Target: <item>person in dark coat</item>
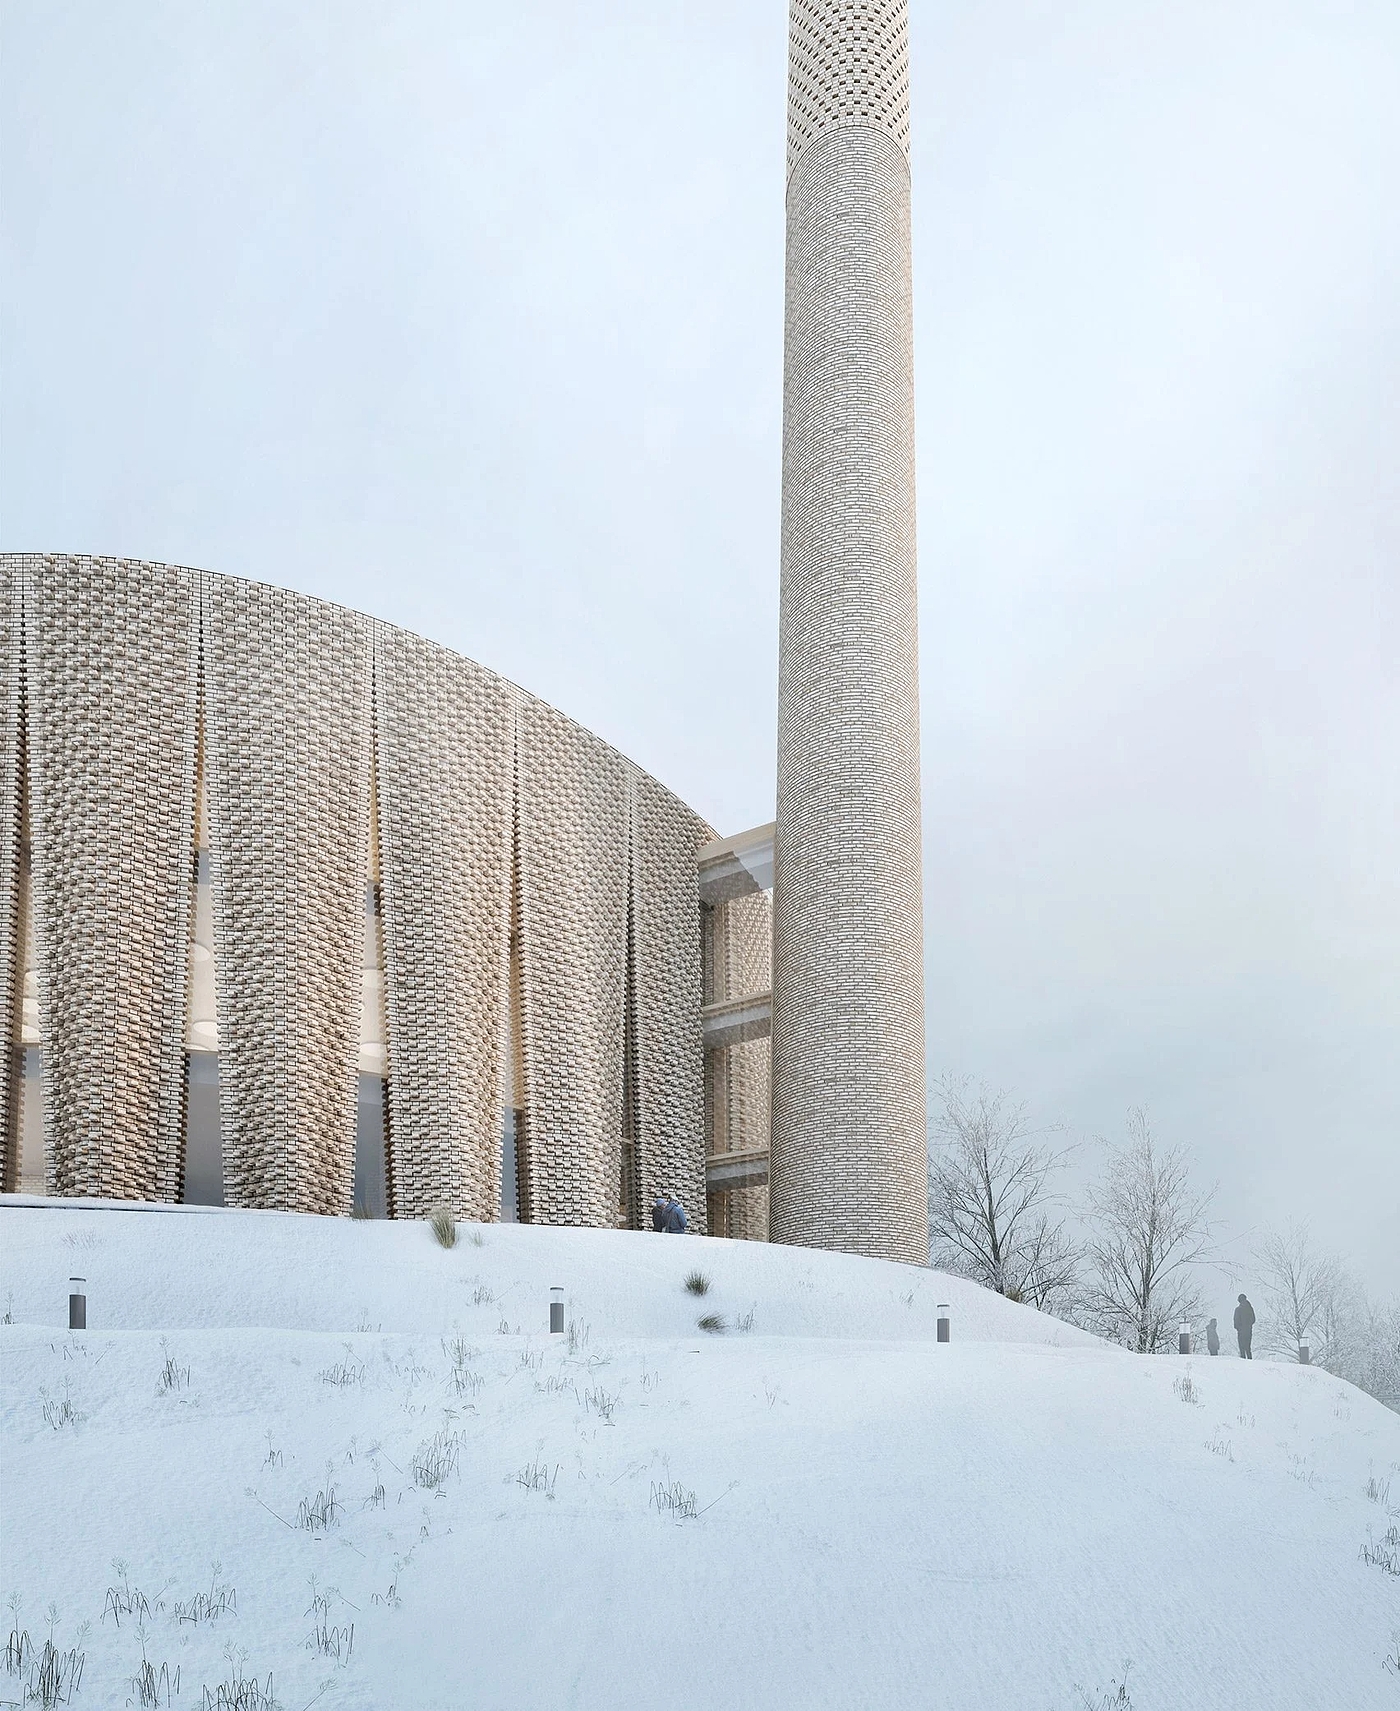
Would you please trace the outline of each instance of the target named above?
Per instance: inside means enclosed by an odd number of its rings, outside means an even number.
[[[1233,1318],[1233,1323],[1237,1333],[1240,1357],[1244,1359],[1252,1359],[1252,1332],[1255,1321],[1255,1313],[1245,1294],[1240,1293]]]
[[[665,1195],[658,1193],[654,1200],[651,1211],[652,1229],[658,1233],[664,1233],[667,1228],[667,1219],[668,1203]]]
[[[672,1194],[667,1202],[665,1230],[669,1233],[685,1233],[687,1228],[687,1221],[685,1212],[681,1204]]]
[[[1207,1322],[1206,1333],[1208,1351],[1211,1356],[1219,1355],[1220,1345],[1216,1319],[1212,1318]]]

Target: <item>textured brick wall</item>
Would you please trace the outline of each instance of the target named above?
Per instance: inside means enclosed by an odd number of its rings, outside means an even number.
[[[25,578],[28,754],[37,961],[42,1012],[65,1019],[46,1042],[43,1063],[48,1175],[56,1192],[140,1199],[176,1199],[180,1189],[184,1067],[184,1022],[192,896],[193,794],[196,749],[198,573],[128,561],[47,556],[30,560]]]
[[[224,1164],[228,1204],[332,1213],[350,1210],[353,1191],[365,890],[368,871],[372,623],[361,615],[287,591],[229,578],[207,577],[204,586],[203,648]]]
[[[18,967],[22,733],[26,728],[49,1182],[54,1191],[174,1199],[181,1193],[185,1043],[189,1022],[197,779],[207,787],[223,1153],[228,1203],[327,1212],[351,1208],[367,884],[376,837],[382,890],[392,1173],[401,1214],[444,1200],[468,1217],[493,1218],[499,1206],[500,1106],[519,1091],[507,1056],[510,920],[518,920],[519,1039],[526,1106],[526,1213],[545,1223],[615,1224],[622,1162],[622,1028],[630,917],[637,1170],[666,1177],[704,1223],[697,846],[714,834],[691,811],[596,737],[477,665],[403,632],[318,600],[206,573],[124,560],[0,555],[0,1013],[11,1044],[19,1039],[22,970]],[[12,1049],[3,1053],[4,1183],[16,1181],[18,1097]]]
[[[389,1083],[395,1210],[399,1216],[422,1216],[436,1204],[448,1204],[463,1218],[494,1219],[500,1204],[501,1065],[511,851],[513,691],[504,680],[463,658],[389,625],[377,626],[375,686],[378,834],[381,859],[388,1034],[392,1049]]]
[[[907,33],[906,0],[791,0],[778,771],[774,901],[773,1116],[770,1195],[773,1239],[925,1263],[927,1242]]]

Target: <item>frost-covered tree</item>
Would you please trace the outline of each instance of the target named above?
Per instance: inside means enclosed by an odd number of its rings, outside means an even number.
[[[930,1155],[930,1233],[933,1264],[1009,1297],[1050,1311],[1063,1302],[1077,1282],[1079,1254],[1058,1213],[1060,1201],[1054,1186],[1068,1154],[1047,1144],[1042,1133],[1029,1127],[1024,1105],[1009,1105],[1005,1095],[981,1088],[973,1095],[966,1079],[946,1078],[938,1088],[940,1111],[935,1117]]]
[[[1092,1231],[1086,1250],[1088,1281],[1081,1303],[1081,1316],[1103,1335],[1145,1354],[1175,1346],[1179,1323],[1197,1323],[1202,1313],[1201,1298],[1190,1268],[1212,1256],[1213,1240],[1209,1211],[1214,1190],[1200,1193],[1191,1185],[1188,1158],[1180,1145],[1158,1150],[1144,1110],[1129,1113],[1127,1143],[1112,1155],[1101,1179],[1088,1192],[1088,1214]]]
[[[1340,1354],[1344,1321],[1352,1316],[1348,1310],[1348,1297],[1354,1293],[1339,1263],[1329,1254],[1318,1253],[1306,1226],[1291,1219],[1283,1230],[1270,1230],[1254,1244],[1254,1263],[1259,1275],[1264,1310],[1259,1319],[1260,1345],[1264,1352],[1297,1361],[1302,1344],[1308,1344],[1311,1359],[1320,1366],[1327,1366],[1329,1354]]]

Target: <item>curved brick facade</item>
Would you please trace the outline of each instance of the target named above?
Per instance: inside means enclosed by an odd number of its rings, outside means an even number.
[[[778,791],[774,860],[773,1099],[770,1178],[772,1238],[922,1264],[928,1259],[908,110],[908,0],[792,0],[790,33]]]
[[[212,1171],[228,1205],[349,1213],[356,1184],[367,1052],[376,1064],[387,1210],[417,1216],[439,1202],[478,1220],[500,1213],[504,1132],[519,1134],[520,1214],[536,1223],[641,1224],[650,1191],[673,1187],[705,1229],[701,931],[696,850],[715,834],[698,815],[598,738],[481,666],[373,619],[299,594],[210,573],[131,560],[0,554],[0,996],[9,1049],[3,1054],[4,1188],[163,1201],[185,1195],[195,1066],[218,1060]],[[198,1010],[212,961],[217,1016]]]

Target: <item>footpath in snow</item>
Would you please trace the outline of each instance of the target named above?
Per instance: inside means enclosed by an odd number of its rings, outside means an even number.
[[[1400,1706],[1400,1417],[1325,1372],[1260,1361],[1134,1357],[1028,1309],[933,1272],[798,1249],[609,1232],[463,1224],[454,1249],[439,1248],[427,1226],[250,1213],[20,1204],[0,1211],[0,1589],[6,1621],[31,1647],[20,1670],[0,1669],[0,1703],[17,1702],[47,1639],[83,1666],[73,1706],[160,1705],[378,1711],[936,1707],[954,1711],[1276,1711]],[[87,1278],[89,1330],[66,1331],[69,1275]],[[547,1333],[550,1286],[566,1290],[568,1334]],[[950,1302],[954,1341],[935,1343],[938,1302]],[[683,1287],[692,1269],[710,1280],[703,1297]]]

